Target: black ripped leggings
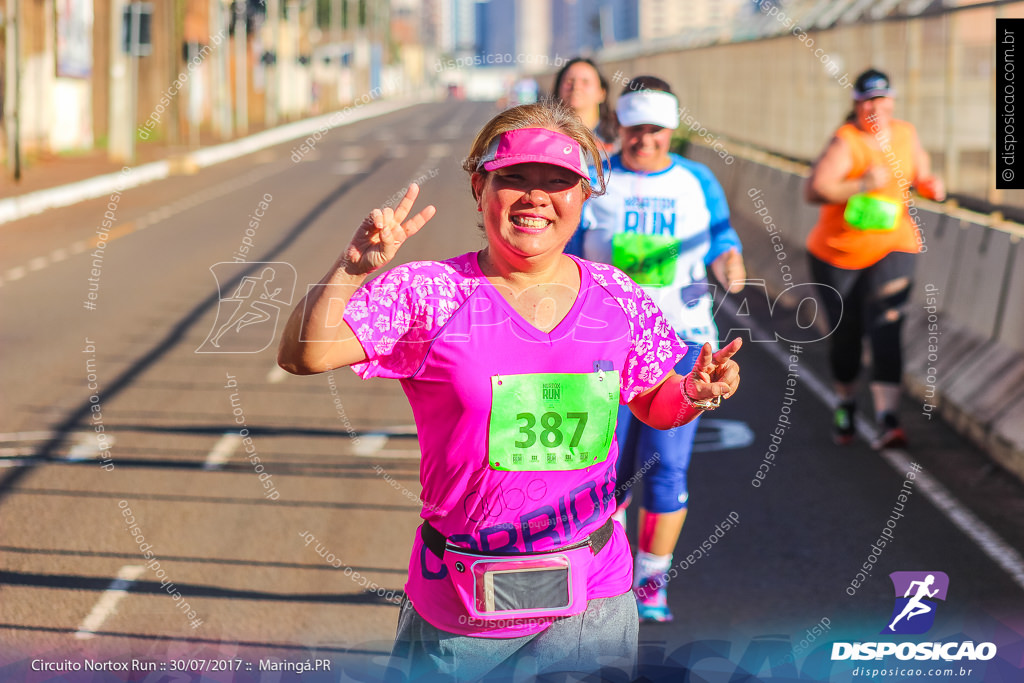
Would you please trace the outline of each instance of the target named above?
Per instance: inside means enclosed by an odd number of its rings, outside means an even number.
[[[830,336],[830,362],[834,380],[849,385],[856,380],[861,368],[862,339],[866,333],[871,343],[873,369],[872,378],[875,382],[900,383],[902,374],[902,357],[901,336],[904,308],[908,300],[914,267],[914,253],[892,252],[870,267],[858,270],[849,270],[835,267],[809,254],[812,277],[817,284],[833,288],[835,292],[821,287],[820,296],[834,332]]]

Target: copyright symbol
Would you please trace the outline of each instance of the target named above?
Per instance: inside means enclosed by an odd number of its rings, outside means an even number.
[[[1008,182],[1013,180],[1014,176],[1014,171],[1011,169],[1004,169],[1001,175],[1003,180]]]

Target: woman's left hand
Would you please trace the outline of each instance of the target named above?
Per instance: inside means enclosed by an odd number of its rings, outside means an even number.
[[[744,262],[741,253],[734,247],[719,255],[712,263],[712,270],[715,276],[726,289],[728,293],[739,293],[743,288],[746,281],[746,274]]]
[[[918,179],[915,185],[918,192],[925,198],[940,202],[945,200],[946,196],[945,188],[941,179],[935,175],[930,177]]]
[[[689,376],[681,386],[690,398],[697,401],[714,399],[719,396],[724,400],[734,395],[740,383],[739,364],[731,358],[742,347],[742,338],[736,338],[717,352],[712,352],[710,343],[705,343]]]

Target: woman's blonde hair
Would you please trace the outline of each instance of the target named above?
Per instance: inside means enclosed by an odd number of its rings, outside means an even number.
[[[589,193],[593,196],[604,194],[606,186],[601,149],[591,131],[568,106],[557,100],[544,100],[536,103],[517,106],[506,110],[492,118],[478,133],[472,145],[469,156],[463,161],[463,169],[471,175],[478,172],[486,176],[489,172],[482,169],[478,170],[477,165],[493,140],[505,132],[525,128],[547,128],[564,134],[577,142],[590,162],[596,169],[598,188],[592,188],[589,178],[582,178],[581,182],[585,193]]]

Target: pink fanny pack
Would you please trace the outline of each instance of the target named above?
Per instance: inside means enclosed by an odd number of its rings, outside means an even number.
[[[470,616],[485,621],[519,618],[543,617],[548,618],[569,616],[581,613],[586,609],[588,580],[592,561],[611,537],[613,525],[611,519],[581,542],[568,547],[547,552],[497,555],[470,550],[448,544],[444,536],[425,521],[421,529],[421,536],[425,545],[443,560],[456,591]]]

